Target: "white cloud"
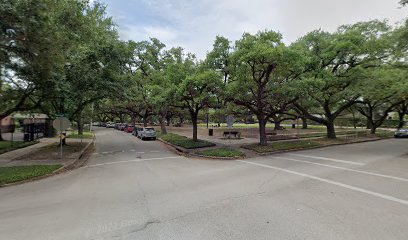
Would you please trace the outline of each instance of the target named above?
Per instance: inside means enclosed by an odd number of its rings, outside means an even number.
[[[183,46],[186,50],[196,53],[199,58],[204,58],[206,52],[210,50],[216,35],[222,35],[233,41],[239,39],[243,32],[255,33],[260,30],[268,29],[278,31],[283,34],[285,42],[290,43],[306,33],[319,28],[329,31],[333,31],[340,25],[375,19],[390,19],[391,24],[406,17],[408,8],[398,9],[398,0],[307,0],[254,0],[250,1],[244,0],[203,0],[199,1],[177,0],[143,0],[145,11],[149,11],[148,15],[155,16],[163,22],[153,23],[148,18],[145,22],[129,23],[130,16],[126,21],[120,18],[119,27],[122,38],[138,40],[156,37],[170,47],[175,46]],[[123,4],[123,8],[128,7]]]

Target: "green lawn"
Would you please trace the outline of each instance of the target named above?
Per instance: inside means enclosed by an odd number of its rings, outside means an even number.
[[[167,133],[169,134],[161,135],[160,137],[161,139],[177,146],[179,146],[187,149],[191,149],[207,147],[215,146],[215,144],[207,141],[202,140],[194,141],[191,139],[186,137],[171,133]]]
[[[82,137],[83,138],[88,138],[90,139],[94,137],[94,136],[93,132],[88,131],[84,131]],[[77,134],[79,133],[76,131],[74,131],[70,133],[67,137],[68,138],[81,138],[81,136]]]
[[[32,166],[27,166],[5,167],[0,167],[0,185],[16,182],[29,179],[32,178],[45,175],[50,173],[63,166],[61,165],[36,165]]]
[[[221,157],[240,157],[245,156],[243,155],[245,154],[240,151],[232,149],[224,148],[218,148],[216,149],[211,149],[195,152],[195,154],[204,156]]]
[[[245,145],[244,148],[249,149],[255,151],[259,153],[267,153],[284,150],[298,149],[309,148],[319,146],[321,146],[321,144],[317,142],[313,141],[305,140],[299,140],[297,141],[277,142],[269,143],[265,146],[261,146],[257,144]]]
[[[31,142],[16,141],[12,142],[10,141],[0,141],[0,154],[10,151],[25,147],[38,143],[37,141]]]
[[[394,131],[387,131],[381,130],[377,130],[375,136],[382,138],[389,138],[394,137]]]

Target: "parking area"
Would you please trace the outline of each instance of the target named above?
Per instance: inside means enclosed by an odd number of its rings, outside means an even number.
[[[158,141],[142,141],[132,135],[110,129],[98,129],[96,151],[86,167],[62,175],[23,185],[0,189],[0,235],[8,239],[113,239],[118,235],[122,239],[326,239],[406,239],[408,218],[408,139],[394,139],[325,148],[232,161],[210,160],[187,158],[178,155]],[[17,231],[15,226],[25,226]]]

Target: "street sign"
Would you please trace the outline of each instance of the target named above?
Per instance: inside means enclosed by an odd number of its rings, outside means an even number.
[[[63,117],[60,117],[56,118],[53,122],[53,126],[56,130],[60,131],[63,131],[70,127],[71,123],[67,118]]]
[[[226,119],[227,120],[227,124],[228,128],[232,128],[233,127],[234,119],[232,115],[228,115]]]

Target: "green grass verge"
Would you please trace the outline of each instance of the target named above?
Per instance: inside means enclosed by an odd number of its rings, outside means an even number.
[[[215,144],[207,141],[202,140],[194,141],[191,139],[186,137],[171,133],[167,133],[169,134],[161,135],[160,137],[161,139],[177,146],[179,146],[187,149],[191,149],[207,147],[215,146]]]
[[[0,154],[10,151],[16,150],[17,149],[26,147],[38,143],[38,141],[29,142],[17,141],[12,142],[10,141],[0,141]]]
[[[94,136],[93,132],[85,131],[84,130],[82,137],[83,138],[92,139]],[[81,138],[81,136],[77,134],[79,133],[76,131],[72,132],[66,137],[69,138]]]
[[[377,130],[376,134],[374,135],[381,138],[390,138],[394,137],[394,131],[385,131]]]
[[[43,176],[50,173],[63,166],[61,165],[35,165],[33,166],[26,166],[4,167],[0,167],[0,185],[8,184],[11,183],[25,180],[36,177]]]
[[[322,144],[319,143],[314,141],[302,140],[298,140],[300,141],[295,141],[279,142],[269,143],[265,146],[261,146],[258,144],[245,145],[244,148],[249,149],[255,151],[259,153],[267,153],[279,151],[283,150],[300,149],[312,148],[313,147],[321,146]]]
[[[240,157],[245,156],[243,155],[245,154],[240,151],[232,149],[224,148],[218,148],[216,149],[211,149],[195,152],[195,154],[204,156],[219,157]]]

